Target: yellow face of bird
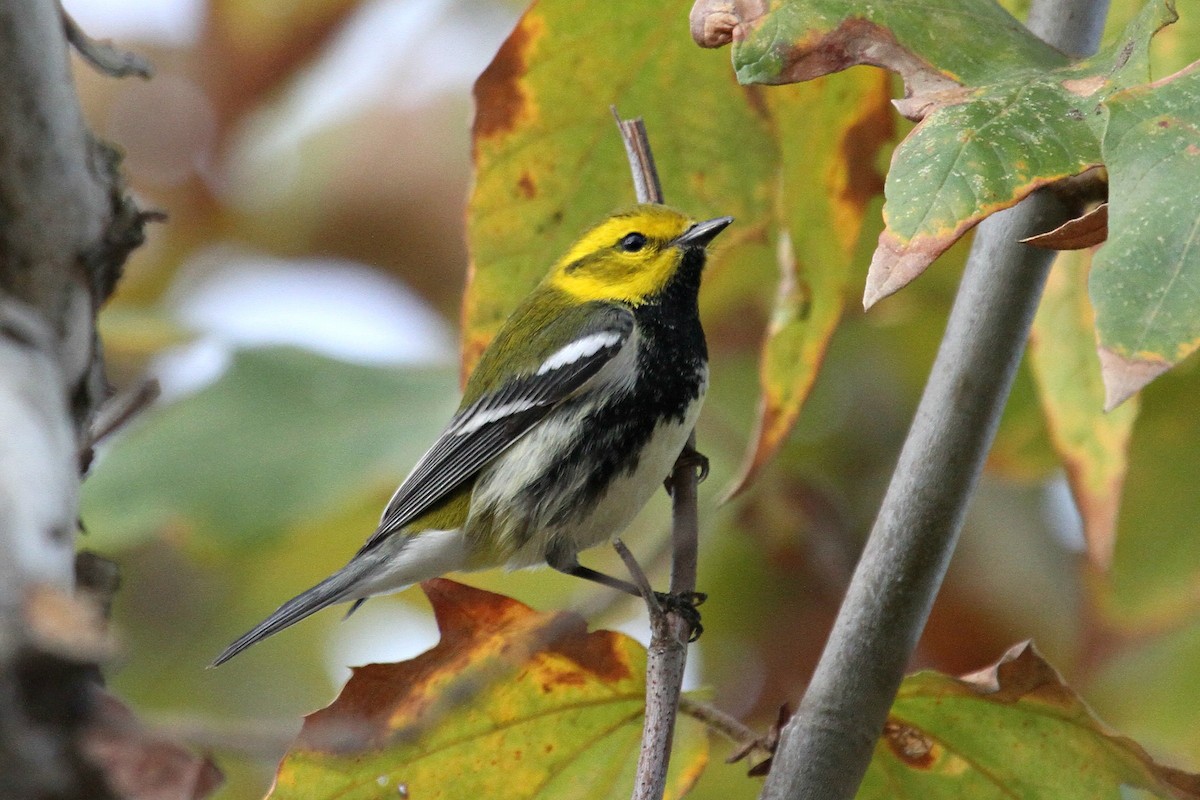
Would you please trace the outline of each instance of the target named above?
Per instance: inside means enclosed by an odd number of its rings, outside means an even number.
[[[679,267],[683,250],[671,243],[693,225],[694,220],[673,209],[658,205],[640,205],[629,211],[612,216],[586,233],[555,266],[549,276],[550,284],[584,301],[613,300],[637,305],[663,288]]]

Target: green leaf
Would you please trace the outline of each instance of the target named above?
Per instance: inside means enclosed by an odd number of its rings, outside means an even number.
[[[1053,78],[1036,81],[1031,74],[972,94],[968,101],[935,110],[896,149],[887,182],[884,215],[887,226],[870,266],[865,304],[869,305],[903,287],[968,230],[991,213],[1010,206],[1041,185],[1079,173],[1099,162],[1099,146],[1084,121],[1087,105],[1072,96]]]
[[[1192,618],[1200,604],[1200,541],[1195,520],[1200,519],[1200,494],[1195,491],[1195,476],[1200,473],[1200,449],[1196,445],[1198,430],[1194,401],[1200,391],[1200,364],[1189,362],[1174,369],[1141,394],[1137,425],[1129,446],[1127,474],[1118,525],[1121,534],[1117,541],[1111,573],[1090,584],[1104,621],[1126,632],[1147,632],[1173,626]]]
[[[992,0],[935,0],[918,4],[900,3],[865,4],[846,0],[774,0],[764,15],[742,20],[744,35],[735,45],[733,58],[739,81],[746,84],[758,83],[775,84],[802,81],[857,64],[874,63],[899,73],[916,91],[934,87],[981,84],[1007,73],[1022,72],[1033,66],[1052,68],[1064,63],[1064,56],[1040,40]]]
[[[139,420],[101,459],[84,486],[83,519],[92,535],[88,545],[108,548],[128,546],[169,530],[212,546],[261,545],[278,539],[290,525],[309,524],[345,509],[351,497],[381,505],[452,412],[455,393],[452,376],[445,370],[392,370],[348,364],[296,349],[269,348],[239,352],[228,370],[215,384]]]
[[[1090,557],[1095,564],[1106,569],[1111,563],[1116,534],[1117,515],[1126,472],[1126,452],[1137,411],[1134,403],[1106,414],[1102,412],[1104,389],[1095,348],[1093,313],[1086,292],[1090,254],[1086,250],[1061,254],[1051,272],[1032,328],[1029,354],[1054,448],[1065,466],[1074,499],[1082,517]]]
[[[761,399],[757,426],[740,473],[726,493],[727,499],[744,489],[786,441],[809,394],[833,332],[839,324],[851,279],[852,255],[856,253],[866,205],[882,188],[882,180],[868,159],[892,139],[894,128],[889,106],[890,82],[885,76],[861,72],[837,82],[820,80],[769,95],[781,145],[781,231],[775,246],[779,280],[760,359]]]
[[[1037,389],[1030,368],[1029,362],[1026,358],[1019,366],[985,465],[989,473],[1014,481],[1030,483],[1046,480],[1056,475],[1060,468],[1060,459],[1050,444],[1044,411],[1038,400]]]
[[[1186,762],[1195,763],[1200,752],[1200,728],[1195,725],[1195,709],[1200,706],[1200,683],[1194,679],[1200,671],[1200,620],[1194,615],[1179,627],[1148,637],[1141,635],[1124,641],[1119,651],[1102,665],[1085,690],[1099,714],[1156,752],[1184,758]]]
[[[1149,79],[1149,42],[1153,33],[1176,18],[1171,0],[1151,0],[1118,40],[1096,57],[1073,64],[1031,35],[991,0],[915,6],[899,3],[862,6],[843,0],[794,0],[775,4],[765,17],[747,22],[749,32],[733,52],[741,80],[773,83],[807,79],[856,64],[878,64],[898,72],[905,80],[909,96],[897,104],[904,115],[921,122],[896,149],[886,183],[884,216],[887,223],[869,270],[864,302],[867,307],[909,283],[952,243],[990,213],[1011,206],[1038,187],[1081,172],[1100,163],[1101,155],[1095,124],[1099,102],[1112,92]]]
[[[1110,174],[1110,238],[1097,254],[1090,289],[1095,306],[1109,408],[1116,405],[1200,346],[1200,215],[1194,203],[1180,201],[1193,195],[1200,173],[1200,70],[1200,63],[1163,81],[1116,94],[1103,102],[1109,116],[1103,139],[1104,159]]]
[[[1138,744],[1107,729],[1028,642],[1014,647],[994,667],[960,679],[925,671],[904,679],[858,798],[919,798],[929,800],[944,798],[1055,798],[1059,800],[1123,799],[1130,788],[1141,789],[1163,798],[1200,798],[1200,777],[1157,764]]]
[[[487,798],[491,800],[543,798],[624,798],[632,789],[644,715],[646,658],[644,648],[626,636],[608,631],[587,632],[584,620],[570,613],[542,614],[505,597],[440,579],[422,584],[436,612],[443,638],[435,648],[407,662],[358,667],[334,704],[309,716],[296,743],[280,765],[271,800],[365,800],[369,798]],[[707,742],[701,726],[685,716],[679,719],[666,796],[675,799],[686,793],[707,764]]]

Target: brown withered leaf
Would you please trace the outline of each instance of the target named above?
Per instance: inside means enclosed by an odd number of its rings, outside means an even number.
[[[1108,230],[1108,203],[1102,203],[1080,217],[1071,220],[1050,231],[1020,240],[1023,243],[1047,249],[1062,250],[1078,250],[1096,246],[1106,241]]]
[[[440,579],[421,584],[433,604],[442,637],[434,648],[406,662],[358,667],[334,704],[309,716],[295,744],[280,766],[270,798],[365,800],[381,796],[437,797],[453,774],[454,796],[504,800],[530,797],[529,787],[539,787],[541,797],[609,798],[618,785],[626,795],[633,782],[645,704],[645,651],[635,640],[611,631],[588,632],[583,618],[571,613],[540,613],[507,597]],[[707,741],[700,724],[691,719],[680,719],[668,782],[673,797],[681,796],[696,781],[707,762]]]

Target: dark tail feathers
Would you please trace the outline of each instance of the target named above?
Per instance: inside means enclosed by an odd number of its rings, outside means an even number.
[[[209,667],[219,666],[252,645],[331,605],[351,599],[350,589],[362,578],[362,568],[356,569],[352,561],[346,567],[280,606],[276,611],[226,648]]]

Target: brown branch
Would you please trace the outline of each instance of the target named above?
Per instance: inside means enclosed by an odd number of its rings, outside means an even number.
[[[95,446],[121,428],[155,402],[161,394],[161,387],[156,379],[147,379],[111,398],[100,406],[89,425],[80,449],[80,473],[88,473]]]
[[[766,741],[766,736],[759,734],[735,718],[713,705],[694,700],[682,695],[679,702],[679,711],[702,723],[711,730],[720,734],[746,752],[756,749],[769,756],[771,751]]]
[[[636,197],[639,203],[664,203],[664,197],[643,120],[639,118],[628,120],[622,120],[615,106],[610,106],[611,111],[621,134],[630,168]]]

